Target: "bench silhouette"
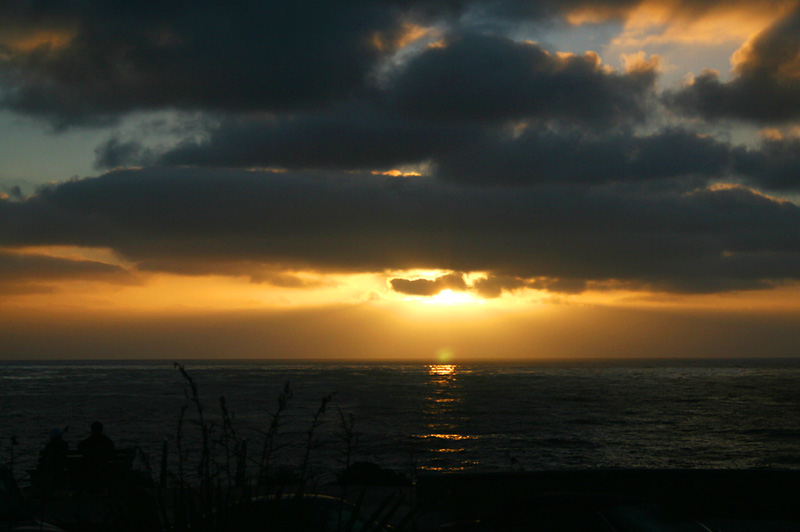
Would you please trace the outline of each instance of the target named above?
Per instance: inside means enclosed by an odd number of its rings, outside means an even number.
[[[36,469],[28,471],[33,487],[39,489],[74,489],[117,486],[123,484],[130,479],[137,448],[121,448],[115,450],[107,462],[100,464],[99,469],[97,464],[89,460],[78,451],[74,450],[67,451],[64,462],[64,472],[57,472],[49,471],[41,456]]]

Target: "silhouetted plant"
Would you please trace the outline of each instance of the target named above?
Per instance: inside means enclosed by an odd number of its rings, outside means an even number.
[[[285,479],[285,484],[272,472],[275,454],[283,445],[277,445],[277,436],[293,393],[288,381],[278,397],[277,410],[272,414],[266,431],[258,431],[264,438],[259,456],[253,459],[257,472],[252,480],[247,477],[247,451],[246,440],[240,436],[235,426],[235,416],[229,409],[224,397],[218,399],[222,423],[216,424],[208,419],[195,381],[181,364],[175,363],[186,385],[185,394],[190,404],[182,406],[177,425],[177,473],[169,475],[175,483],[170,489],[155,489],[159,496],[158,505],[164,527],[172,532],[214,532],[228,530],[238,514],[258,503],[250,494],[267,492],[266,496],[278,500],[286,496],[302,500],[307,496],[309,484],[312,480],[310,465],[312,452],[320,446],[316,434],[325,421],[325,415],[335,393],[324,395],[305,433],[305,444],[298,468],[298,475]],[[339,407],[338,412],[342,430],[334,435],[344,443],[343,462],[348,469],[358,439],[353,415],[346,415]],[[192,468],[196,474],[191,476],[185,473],[190,464],[190,452],[186,442],[185,426],[190,405],[198,418],[192,421],[199,430],[199,456]],[[404,502],[390,498],[380,505],[367,522],[371,523],[392,518]],[[353,531],[355,524],[355,517],[340,529],[343,532]],[[356,516],[363,510],[361,496],[352,509]]]
[[[9,442],[6,448],[6,452],[8,457],[7,461],[2,464],[3,465],[13,472],[13,469],[17,458],[16,449],[18,442],[16,435],[11,435],[9,438]]]
[[[357,447],[360,434],[355,429],[355,420],[352,413],[345,414],[340,407],[337,407],[340,423],[340,432],[335,433],[335,436],[344,443],[343,456],[339,461],[344,467],[345,471],[351,466],[351,460]]]
[[[324,415],[328,405],[333,399],[335,393],[329,393],[323,397],[317,410],[312,418],[312,422],[306,434],[307,438],[304,457],[302,461],[300,478],[304,484],[308,481],[307,473],[311,452],[316,447],[316,443],[314,437],[317,430],[324,422]]]
[[[274,453],[278,448],[275,443],[275,439],[281,423],[282,416],[288,405],[289,400],[294,396],[289,381],[287,381],[282,392],[278,395],[278,406],[276,411],[271,417],[270,425],[264,435],[265,436],[259,465],[257,486],[263,486],[268,482],[270,473],[270,464]]]

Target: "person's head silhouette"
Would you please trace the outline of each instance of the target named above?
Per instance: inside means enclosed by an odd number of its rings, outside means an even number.
[[[92,434],[102,434],[103,432],[103,424],[98,421],[96,421],[91,424],[90,428]]]

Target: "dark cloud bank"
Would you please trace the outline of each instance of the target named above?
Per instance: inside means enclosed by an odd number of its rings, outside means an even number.
[[[22,33],[35,27],[66,32],[70,39],[22,49],[0,43],[0,103],[7,109],[47,120],[55,129],[106,125],[129,113],[146,110],[183,110],[199,113],[210,123],[201,139],[188,138],[174,146],[154,148],[143,139],[111,137],[96,149],[98,169],[145,164],[145,169],[121,171],[44,188],[31,198],[0,199],[0,246],[63,244],[112,247],[144,270],[239,273],[249,264],[342,271],[382,271],[416,267],[491,274],[473,287],[488,297],[525,287],[577,293],[591,285],[701,292],[767,287],[800,277],[800,216],[797,206],[759,193],[800,192],[800,140],[789,138],[766,140],[759,146],[738,146],[682,128],[648,129],[654,114],[668,111],[709,120],[734,119],[760,124],[786,123],[799,117],[797,13],[793,13],[756,38],[729,83],[705,72],[690,86],[664,94],[657,91],[657,62],[644,62],[624,72],[604,67],[595,53],[568,55],[468,25],[481,12],[486,29],[525,19],[537,24],[553,23],[574,7],[601,6],[621,17],[638,2],[384,2],[281,3],[143,2],[113,6],[102,2],[28,2],[0,8],[0,21]],[[419,295],[466,287],[460,273],[431,280],[393,279],[394,290]],[[399,178],[371,174],[405,165],[427,168],[425,177]],[[406,36],[417,26],[432,28],[419,47],[398,52]],[[39,264],[39,268],[93,269],[94,264]],[[248,171],[244,168],[280,168],[284,172]],[[0,267],[13,268],[12,259],[2,255]]]
[[[579,281],[621,281],[636,287],[702,292],[766,286],[800,276],[800,209],[792,203],[775,201],[745,188],[700,189],[690,192],[618,185],[601,187],[547,186],[518,188],[473,188],[444,184],[428,178],[401,178],[363,174],[311,174],[182,169],[151,169],[112,172],[100,178],[75,181],[45,189],[25,202],[0,201],[0,246],[67,244],[112,247],[134,262],[171,261],[173,270],[183,261],[188,272],[198,260],[219,263],[247,261],[341,271],[378,271],[407,268],[442,268],[460,272],[485,271],[514,280],[544,278]],[[430,287],[419,285],[416,293],[428,292]]]

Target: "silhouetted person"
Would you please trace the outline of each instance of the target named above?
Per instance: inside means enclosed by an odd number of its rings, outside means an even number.
[[[106,466],[110,461],[114,453],[114,444],[107,436],[103,434],[103,425],[99,422],[95,421],[91,426],[91,432],[90,436],[80,442],[78,446],[78,450],[84,458],[86,480],[89,486],[99,487],[106,483]]]
[[[56,428],[51,432],[49,440],[40,454],[40,470],[45,490],[65,488],[66,480],[65,470],[68,445],[63,439],[61,430]]]

